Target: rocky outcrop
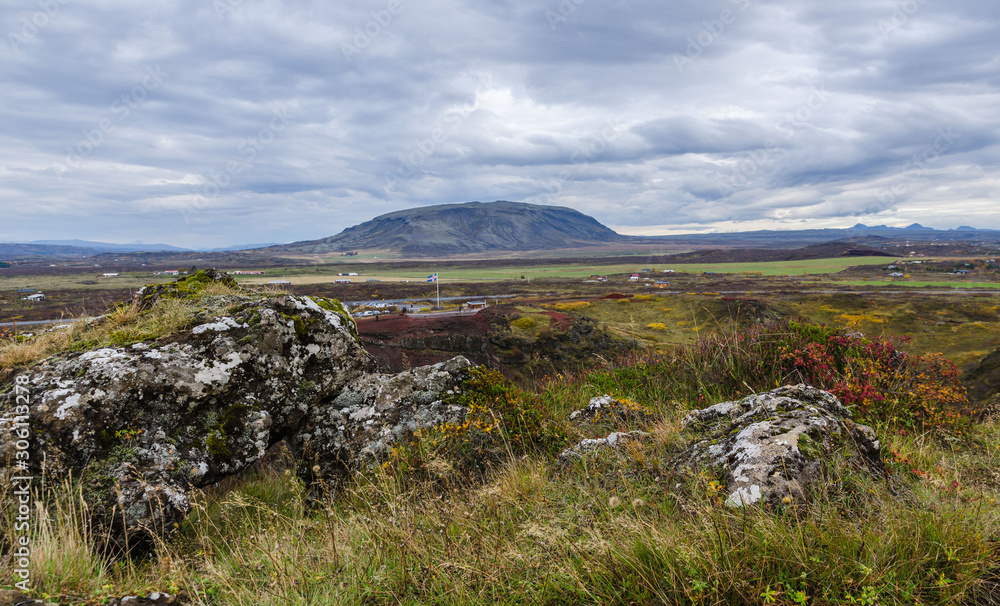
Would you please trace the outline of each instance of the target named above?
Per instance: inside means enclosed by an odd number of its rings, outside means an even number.
[[[81,475],[93,514],[111,526],[114,535],[157,533],[173,527],[189,509],[189,488],[210,485],[260,460],[270,446],[285,439],[295,455],[305,455],[328,479],[345,474],[365,457],[376,457],[408,430],[440,422],[461,420],[465,411],[441,403],[448,391],[457,389],[469,361],[459,359],[395,376],[375,373],[375,362],[360,346],[353,320],[336,301],[292,296],[260,297],[226,295],[221,306],[203,314],[193,328],[163,340],[59,354],[9,379],[0,396],[0,431],[7,435],[19,422],[31,428],[31,471],[40,475],[43,456],[46,476]],[[0,442],[0,461],[14,462],[11,440]],[[30,416],[24,414],[25,396],[30,404]]]
[[[289,443],[294,451],[306,453],[305,461],[320,466],[315,472],[327,476],[357,467],[367,462],[381,461],[395,442],[418,429],[464,420],[466,408],[446,403],[449,397],[461,392],[461,380],[472,365],[466,358],[459,356],[447,361],[394,374],[365,374],[348,383],[336,396],[310,417],[300,430],[290,437]]]
[[[852,422],[850,412],[830,393],[801,384],[781,388],[733,402],[725,402],[688,414],[682,424],[697,433],[700,437],[680,458],[678,462],[694,466],[707,465],[721,470],[727,494],[726,504],[735,507],[762,502],[773,505],[806,499],[809,485],[822,479],[825,459],[838,454],[869,472],[878,473],[882,470],[879,442],[872,428]]]
[[[604,438],[584,439],[572,447],[565,450],[558,457],[559,463],[565,463],[577,459],[582,459],[587,454],[609,449],[618,449],[628,442],[648,440],[651,434],[637,430],[628,432],[613,432]]]

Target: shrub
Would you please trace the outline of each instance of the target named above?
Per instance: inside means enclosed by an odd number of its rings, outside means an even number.
[[[525,330],[531,329],[536,326],[537,322],[533,317],[525,316],[511,322],[511,326]]]
[[[899,348],[909,340],[904,338],[867,337],[857,332],[785,321],[736,328],[704,335],[693,345],[679,349],[671,355],[649,354],[643,359],[622,361],[626,363],[590,376],[589,381],[601,389],[645,400],[644,392],[655,393],[658,398],[687,399],[702,404],[743,396],[749,391],[766,391],[782,385],[804,383],[832,392],[863,421],[878,421],[920,429],[935,428],[955,430],[964,422],[961,412],[968,401],[956,367],[937,353],[911,357]]]
[[[659,322],[655,322],[647,325],[647,328],[660,331],[667,330],[668,327],[664,324]]]
[[[461,392],[451,397],[449,403],[469,408],[464,421],[460,423],[445,423],[428,430],[417,431],[400,447],[394,449],[391,458],[384,466],[406,472],[419,471],[434,473],[433,465],[427,465],[432,461],[440,462],[438,466],[450,472],[455,471],[483,473],[505,459],[532,453],[557,454],[568,442],[568,434],[564,423],[553,418],[538,395],[522,391],[502,375],[499,370],[477,367],[470,370],[470,377],[464,384]]]
[[[560,303],[555,304],[555,309],[563,311],[570,311],[588,308],[591,307],[591,303],[584,301],[576,301],[578,302]]]

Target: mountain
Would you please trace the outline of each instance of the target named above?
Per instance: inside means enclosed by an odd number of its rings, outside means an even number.
[[[81,249],[88,249],[98,252],[154,252],[175,251],[177,252],[189,250],[164,244],[122,244],[80,240],[76,239],[72,240],[39,240],[31,242],[28,244],[50,246],[66,246]]]
[[[276,246],[280,244],[276,242],[271,242],[267,243],[257,243],[237,245],[232,245],[224,247],[204,250],[203,252],[227,252],[251,250]]]
[[[362,250],[387,250],[413,256],[435,256],[497,251],[551,250],[620,242],[627,239],[588,216],[569,208],[502,201],[488,203],[474,202],[423,207],[389,213],[345,230],[338,235],[311,241],[298,242],[269,249],[282,252],[323,253]]]

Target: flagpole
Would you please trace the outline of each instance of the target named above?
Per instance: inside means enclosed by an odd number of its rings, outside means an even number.
[[[440,279],[439,274],[435,273],[435,280],[437,292],[437,306],[439,310],[441,309],[440,302],[440,287],[439,289]]]

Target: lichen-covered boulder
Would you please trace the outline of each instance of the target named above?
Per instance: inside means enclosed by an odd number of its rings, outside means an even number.
[[[394,374],[371,373],[360,376],[348,384],[298,431],[287,439],[294,450],[306,453],[305,464],[315,461],[324,476],[335,475],[344,469],[352,469],[364,463],[381,461],[397,441],[420,429],[464,421],[467,408],[446,403],[451,395],[457,395],[472,363],[462,356],[447,361]]]
[[[286,439],[297,456],[307,449],[325,469],[345,471],[355,452],[368,446],[367,440],[386,442],[394,436],[393,423],[428,424],[442,416],[439,402],[445,390],[456,385],[465,359],[433,369],[417,369],[399,379],[375,373],[375,360],[361,348],[353,321],[337,301],[290,296],[227,296],[224,314],[207,316],[198,326],[163,340],[56,355],[8,379],[0,391],[0,432],[7,435],[20,423],[28,423],[31,434],[31,470],[39,475],[42,458],[48,478],[71,472],[82,479],[92,512],[112,529],[113,537],[168,531],[189,509],[189,488],[210,485],[260,460],[271,445]],[[0,465],[13,463],[12,440],[0,440]],[[27,419],[17,407],[27,401],[31,409]]]
[[[680,461],[690,465],[708,465],[722,470],[727,493],[726,504],[735,507],[761,502],[776,505],[806,498],[809,484],[821,479],[825,460],[832,455],[842,456],[868,471],[879,474],[882,469],[879,441],[870,427],[852,422],[850,411],[828,392],[802,384],[780,388],[732,402],[726,402],[689,413],[682,422],[684,426],[698,433],[701,437],[681,456]]]

